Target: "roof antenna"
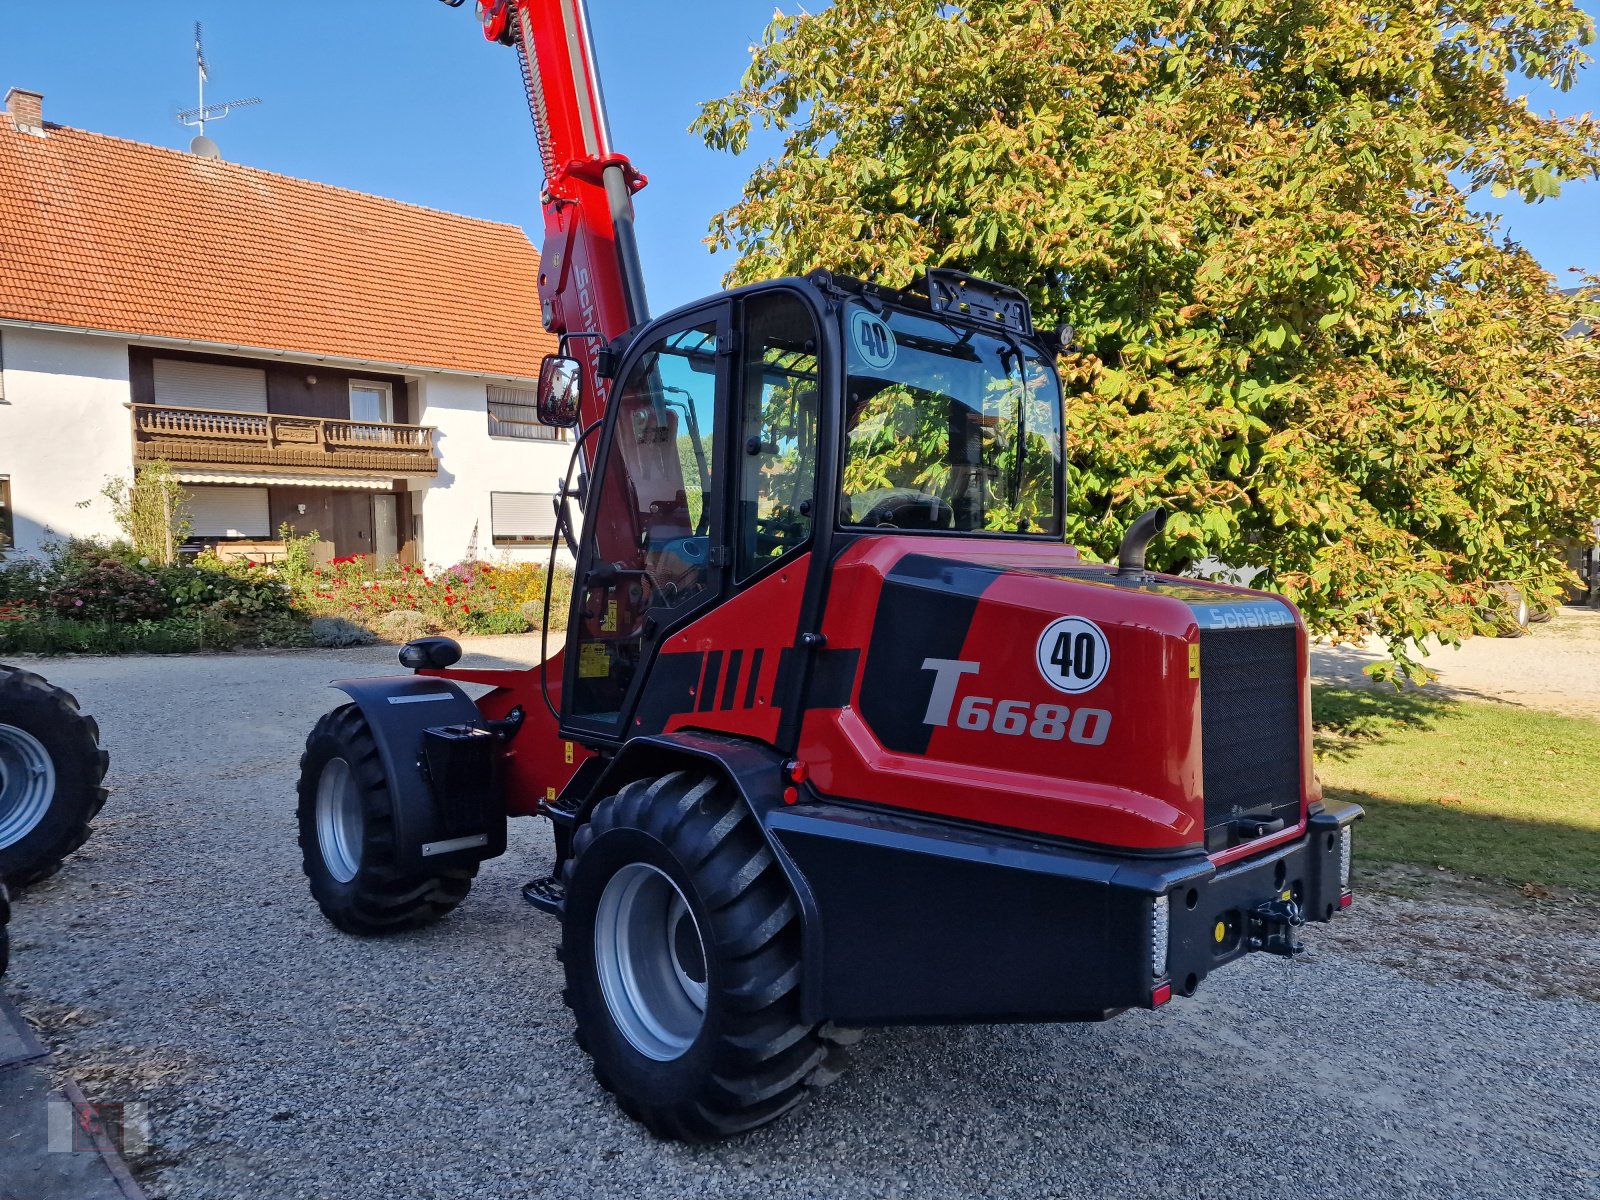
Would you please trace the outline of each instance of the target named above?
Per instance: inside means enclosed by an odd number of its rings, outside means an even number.
[[[220,150],[216,143],[205,134],[206,122],[219,120],[227,116],[233,108],[255,105],[262,102],[257,96],[207,105],[205,99],[205,85],[210,75],[203,48],[203,30],[201,22],[196,21],[194,26],[199,105],[195,108],[181,111],[176,115],[181,124],[199,128],[199,134],[191,141],[190,152],[203,158],[220,159]]]

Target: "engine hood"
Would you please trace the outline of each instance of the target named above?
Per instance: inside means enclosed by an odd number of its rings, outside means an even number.
[[[1271,668],[1296,684],[1287,701],[1293,746],[1272,752],[1291,774],[1270,780],[1273,801],[1302,810],[1310,787],[1309,760],[1301,745],[1304,638],[1297,611],[1280,597],[1231,586],[1153,574],[1121,575],[1060,545],[891,536],[859,539],[835,562],[824,626],[830,656],[855,655],[847,703],[807,711],[800,746],[818,788],[835,795],[868,797],[956,817],[1150,852],[1219,848],[1211,828],[1240,814],[1206,811],[1201,652],[1221,664],[1211,631],[1235,635],[1225,648],[1257,655],[1244,670]],[[1225,703],[1208,692],[1213,711]]]

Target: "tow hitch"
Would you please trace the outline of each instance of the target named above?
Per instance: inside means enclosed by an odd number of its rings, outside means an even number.
[[[1247,914],[1247,944],[1249,949],[1262,951],[1286,957],[1292,957],[1303,950],[1303,945],[1295,940],[1294,930],[1305,923],[1305,918],[1298,904],[1294,900],[1281,898],[1261,903]]]

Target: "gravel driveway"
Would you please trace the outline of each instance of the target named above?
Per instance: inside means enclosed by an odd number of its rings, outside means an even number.
[[[584,1196],[809,1197],[1600,1196],[1600,1125],[1592,1095],[1600,1070],[1599,913],[1574,905],[1489,903],[1471,891],[1361,896],[1344,922],[1308,931],[1311,954],[1294,964],[1259,956],[1212,976],[1195,999],[1095,1026],[916,1028],[876,1031],[858,1048],[852,1073],[780,1124],[720,1147],[658,1144],[625,1119],[592,1081],[559,998],[554,921],[524,905],[515,889],[549,860],[545,826],[514,822],[509,855],[486,865],[469,900],[439,927],[385,941],[357,941],[328,927],[308,899],[295,848],[292,791],[298,750],[315,716],[338,699],[322,685],[340,675],[398,671],[390,650],[49,662],[44,668],[99,718],[112,754],[112,798],[90,844],[54,879],[32,890],[17,907],[15,964],[6,984],[94,1099],[148,1101],[155,1148],[135,1164],[152,1196],[307,1198]],[[527,641],[485,642],[470,647],[527,661]]]

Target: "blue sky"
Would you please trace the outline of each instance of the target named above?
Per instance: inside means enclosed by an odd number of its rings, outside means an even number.
[[[232,161],[453,211],[520,224],[539,240],[537,153],[512,52],[482,41],[468,5],[454,11],[433,0],[387,0],[351,6],[304,0],[241,4],[236,0],[0,0],[0,91],[17,84],[45,92],[46,119],[141,141],[183,149],[194,132],[179,125],[172,114],[195,104],[191,23],[204,20],[211,74],[207,100],[260,95],[262,106],[244,109],[208,130]],[[697,0],[690,4],[642,0],[589,0],[615,142],[652,180],[638,199],[639,232],[652,308],[661,311],[716,289],[729,258],[710,255],[702,242],[710,216],[735,200],[747,171],[773,143],[741,158],[709,152],[687,130],[701,101],[735,87],[775,0]],[[1561,278],[1572,265],[1600,271],[1600,184],[1568,185],[1559,199],[1538,205],[1483,199],[1483,206],[1504,215],[1505,227]],[[1565,112],[1600,110],[1600,69],[1590,67],[1574,93],[1535,95],[1535,104]]]

